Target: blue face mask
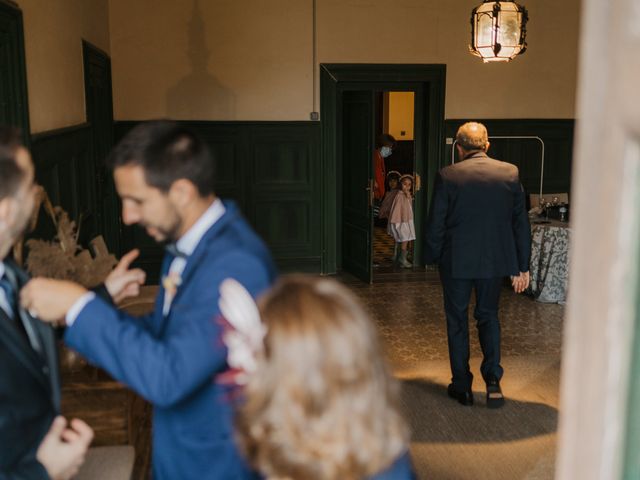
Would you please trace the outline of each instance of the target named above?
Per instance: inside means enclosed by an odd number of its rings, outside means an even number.
[[[391,155],[392,151],[391,147],[387,146],[383,146],[380,150],[381,156],[384,158],[386,158]]]

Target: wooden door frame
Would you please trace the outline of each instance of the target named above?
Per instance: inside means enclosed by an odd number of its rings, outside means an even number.
[[[640,11],[635,0],[604,2],[600,0],[583,0],[580,32],[576,137],[573,173],[571,258],[568,301],[564,326],[558,454],[556,480],[600,480],[638,478],[630,469],[629,458],[624,459],[628,446],[637,440],[640,418],[634,412],[639,407],[634,401],[639,372],[633,368],[634,350],[636,359],[640,348],[639,304],[637,299],[640,270],[640,116],[640,91],[636,86],[640,76],[640,65],[634,60],[640,47]],[[633,447],[633,460],[637,468],[638,444]]]
[[[443,163],[444,141],[444,112],[446,69],[445,64],[320,64],[321,146],[322,170],[324,172],[322,190],[323,243],[322,256],[322,274],[336,273],[341,260],[338,246],[341,242],[338,225],[339,198],[338,179],[340,175],[338,162],[339,152],[338,132],[341,124],[340,97],[343,90],[350,85],[367,85],[372,89],[388,89],[394,85],[422,84],[424,93],[424,111],[423,120],[418,121],[419,113],[415,112],[416,123],[414,138],[422,136],[425,151],[416,151],[416,166],[424,165],[422,178],[423,188],[431,185],[436,172]],[[425,218],[415,220],[418,232],[424,223],[430,198],[425,198],[422,210]]]

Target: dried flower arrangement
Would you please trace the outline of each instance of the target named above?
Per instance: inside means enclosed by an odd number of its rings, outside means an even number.
[[[74,222],[70,220],[68,214],[60,207],[54,207],[43,188],[39,187],[28,231],[32,231],[36,228],[39,211],[42,206],[53,222],[57,234],[52,241],[33,239],[27,240],[28,253],[27,260],[23,262],[24,246],[22,240],[14,246],[14,257],[20,265],[24,263],[30,275],[74,281],[88,288],[92,288],[102,283],[117,263],[115,256],[109,253],[103,238],[99,236],[89,242],[93,255],[78,244],[79,229]],[[64,375],[89,369],[93,378],[97,375],[96,367],[89,367],[86,361],[78,354],[67,348],[60,341],[59,346],[59,353],[62,370]]]
[[[111,271],[117,263],[115,256],[109,253],[103,238],[99,236],[90,241],[90,248],[93,254],[88,250],[81,247],[78,243],[78,236],[79,230],[74,222],[70,220],[68,214],[59,206],[53,207],[46,193],[42,190],[41,200],[45,210],[51,218],[57,232],[55,238],[51,241],[36,239],[31,239],[26,242],[29,252],[26,261],[26,268],[32,276],[39,276],[58,279],[71,280],[89,288],[99,285]],[[36,208],[36,215],[39,208],[39,203]]]

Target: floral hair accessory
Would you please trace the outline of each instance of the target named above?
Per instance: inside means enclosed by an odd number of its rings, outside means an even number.
[[[414,181],[414,177],[410,174],[405,174],[401,176],[400,177],[400,181],[401,181],[407,178],[411,180],[412,184]]]
[[[264,350],[264,338],[266,334],[266,328],[262,322],[256,303],[248,291],[237,281],[231,278],[223,281],[220,287],[220,295],[219,306],[223,319],[224,330],[222,338],[228,350],[227,363],[232,370],[230,374],[233,383],[241,385],[246,384],[250,374],[256,371],[257,365],[256,356]]]

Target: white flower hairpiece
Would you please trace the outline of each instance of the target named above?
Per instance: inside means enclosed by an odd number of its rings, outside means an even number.
[[[233,376],[235,384],[245,384],[250,374],[256,371],[257,364],[256,357],[264,348],[264,338],[266,334],[266,328],[262,322],[256,303],[248,291],[237,281],[231,278],[223,281],[219,288],[220,293],[219,306],[222,315],[226,321],[225,330],[222,338],[228,350],[227,364],[237,373]]]

